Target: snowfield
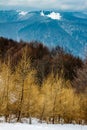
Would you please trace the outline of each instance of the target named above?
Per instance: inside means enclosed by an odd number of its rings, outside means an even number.
[[[51,124],[47,124],[44,120],[41,125],[40,121],[39,123],[39,119],[33,118],[32,117],[32,122],[31,126],[29,123],[29,119],[27,118],[22,118],[21,121],[23,123],[16,123],[16,119],[11,120],[10,123],[5,123],[5,118],[4,117],[0,117],[0,130],[87,130],[87,125],[83,125],[69,124],[62,124],[64,125],[60,124],[53,124],[55,125]]]
[[[34,125],[24,124],[19,123],[11,124],[5,123],[1,123],[0,126],[0,130],[87,130],[87,126],[85,124],[84,126],[80,125],[70,125],[72,124],[64,125],[45,125],[47,124],[38,125],[32,124]]]

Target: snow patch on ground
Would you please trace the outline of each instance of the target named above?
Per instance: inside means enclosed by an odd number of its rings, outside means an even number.
[[[0,117],[0,130],[87,130],[87,125],[82,125],[68,124],[62,124],[64,125],[58,124],[53,124],[55,125],[49,124],[45,124],[47,123],[43,121],[42,125],[39,120],[39,119],[34,118],[30,119],[32,120],[32,124],[30,126],[29,122],[29,118],[23,118],[21,119],[21,123],[16,123],[15,116],[14,115],[12,116],[13,120],[12,119],[10,123],[5,123],[5,117],[4,116]]]
[[[60,20],[61,18],[61,17],[60,13],[51,12],[51,13],[47,15],[46,16],[42,10],[40,14],[41,16],[45,16],[55,20]]]
[[[18,123],[14,124],[2,123],[0,125],[0,130],[87,130],[87,126],[85,125],[86,126],[78,125],[42,125],[44,124],[40,125],[33,125]]]
[[[7,121],[11,123],[17,123],[17,117],[14,115],[8,115],[10,116],[10,120],[9,121],[9,117]],[[41,121],[39,119],[35,118],[31,118],[31,124],[41,124]],[[25,118],[21,118],[21,123],[24,123],[29,124],[29,118],[23,117]],[[5,117],[3,116],[1,116],[0,119],[0,123],[7,123],[5,121]],[[47,124],[43,119],[42,124]]]

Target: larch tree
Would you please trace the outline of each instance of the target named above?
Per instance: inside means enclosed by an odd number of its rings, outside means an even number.
[[[50,118],[51,118],[52,123],[54,124],[55,122],[55,118],[59,117],[61,112],[61,107],[60,109],[61,104],[60,99],[63,92],[63,82],[62,78],[58,78],[58,76],[54,76],[53,72],[49,77],[48,75],[48,77],[44,82],[42,88],[42,92],[44,95],[44,99],[43,112],[42,110],[43,114],[42,117],[46,116]]]
[[[22,107],[22,112],[25,113],[26,117],[27,115],[29,119],[29,124],[33,123],[32,122],[31,117],[36,117],[37,115],[38,108],[37,104],[38,100],[39,90],[38,86],[35,84],[35,79],[36,71],[34,70],[30,70],[30,71],[27,76],[25,80],[24,87],[24,97]]]
[[[11,68],[10,61],[9,59],[7,63],[3,63],[1,67],[1,75],[0,73],[1,78],[2,88],[3,89],[2,94],[2,102],[1,100],[2,104],[2,108],[5,115],[6,122],[7,122],[9,114],[10,106],[9,107],[10,103],[10,98],[9,94],[12,86],[12,73]]]
[[[24,94],[25,84],[25,80],[27,76],[31,71],[31,66],[30,59],[31,58],[27,57],[27,45],[23,50],[23,54],[21,59],[16,67],[15,76],[15,80],[16,84],[18,87],[19,96],[18,111],[18,116],[17,121],[21,121],[22,108],[24,99]]]

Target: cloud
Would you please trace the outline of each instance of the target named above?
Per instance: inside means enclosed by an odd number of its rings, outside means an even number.
[[[49,8],[60,9],[69,9],[78,10],[87,9],[87,0],[0,0],[0,6],[6,6],[4,5],[9,6],[18,6],[31,7],[40,8],[41,10],[41,8],[45,9]]]

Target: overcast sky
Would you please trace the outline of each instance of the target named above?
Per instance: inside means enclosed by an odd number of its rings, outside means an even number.
[[[57,9],[70,10],[82,10],[86,9],[87,11],[87,0],[0,0],[0,7],[7,7],[5,6],[9,7],[13,6],[11,7],[15,6],[13,7],[19,7],[17,6],[22,7],[30,7],[42,9],[51,9],[49,8],[53,9]]]

